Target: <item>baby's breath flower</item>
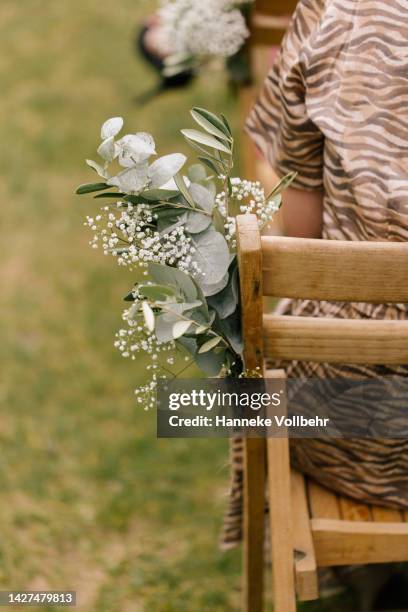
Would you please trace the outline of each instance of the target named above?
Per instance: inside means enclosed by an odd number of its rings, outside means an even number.
[[[239,4],[231,0],[165,0],[160,10],[161,30],[161,45],[175,54],[186,53],[198,56],[219,56],[228,57],[236,54],[243,45],[245,40],[249,34],[243,15],[234,5]]]
[[[239,210],[240,214],[255,214],[258,218],[259,227],[262,228],[269,222],[280,207],[280,195],[267,201],[264,190],[259,182],[253,182],[241,179],[237,177],[231,179],[232,191],[230,198],[231,202],[239,205]],[[231,249],[236,248],[236,222],[235,218],[228,215],[227,206],[227,197],[225,192],[221,191],[216,197],[216,206],[225,219],[224,227],[226,240],[228,241]]]
[[[173,266],[194,275],[200,272],[196,262],[192,260],[192,256],[195,251],[191,238],[185,230],[183,225],[171,228],[165,233],[158,231],[155,226],[156,217],[148,204],[139,204],[135,206],[125,202],[117,202],[116,206],[103,207],[100,214],[95,217],[87,217],[85,223],[94,233],[90,243],[93,248],[101,247],[105,255],[110,254],[117,259],[118,265],[131,268],[137,266],[146,267],[150,262]]]
[[[124,358],[129,358],[134,362],[141,355],[148,358],[148,363],[144,366],[150,375],[149,381],[144,385],[138,387],[135,391],[136,401],[147,410],[155,406],[155,395],[157,387],[157,380],[166,376],[160,373],[163,363],[174,363],[175,342],[172,341],[160,343],[157,338],[154,332],[147,329],[144,323],[142,311],[142,299],[136,289],[133,293],[135,300],[132,306],[123,312],[122,318],[126,325],[126,327],[119,329],[115,336],[114,345]]]

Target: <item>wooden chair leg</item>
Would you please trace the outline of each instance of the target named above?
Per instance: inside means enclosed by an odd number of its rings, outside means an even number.
[[[264,558],[263,552],[264,544],[265,498],[266,445],[264,439],[245,439],[244,444],[244,502],[243,541],[243,566],[244,570],[243,579],[243,608],[244,612],[261,612],[263,608]]]
[[[294,552],[292,538],[291,509],[290,502],[290,475],[289,442],[287,438],[269,438],[267,442],[268,452],[268,467],[269,501],[271,544],[272,572],[274,612],[296,612],[296,597],[294,575]]]

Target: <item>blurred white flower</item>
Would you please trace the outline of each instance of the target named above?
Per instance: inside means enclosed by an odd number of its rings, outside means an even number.
[[[234,6],[245,3],[230,0],[172,0],[166,0],[159,11],[161,23],[161,37],[163,45],[170,49],[172,54],[190,54],[200,56],[219,56],[228,57],[236,54],[243,45],[249,33],[245,20],[240,10]]]

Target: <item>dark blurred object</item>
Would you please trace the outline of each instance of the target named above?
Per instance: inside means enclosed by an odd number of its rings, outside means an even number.
[[[158,72],[160,79],[157,86],[150,90],[145,92],[136,98],[138,103],[142,103],[162,93],[167,90],[185,87],[190,84],[195,75],[194,70],[186,70],[170,76],[163,75],[164,63],[164,59],[160,54],[153,51],[146,43],[146,36],[152,27],[157,27],[154,25],[144,25],[140,30],[136,38],[136,51]]]

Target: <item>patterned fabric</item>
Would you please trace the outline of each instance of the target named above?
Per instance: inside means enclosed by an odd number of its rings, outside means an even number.
[[[347,240],[407,241],[408,234],[408,0],[300,0],[277,61],[265,82],[258,101],[247,122],[247,131],[280,177],[293,170],[299,172],[294,187],[306,190],[322,190],[324,195],[323,238]],[[299,440],[291,446],[294,463],[307,474],[334,490],[364,502],[399,508],[408,508],[408,442],[397,440]],[[315,302],[295,300],[281,305],[281,314],[351,318],[406,319],[408,305]],[[285,365],[288,376],[363,377],[398,374],[408,375],[407,367],[355,366],[293,362]],[[240,537],[242,502],[242,442],[232,442],[233,482],[230,508],[225,522],[224,545],[234,544]]]

